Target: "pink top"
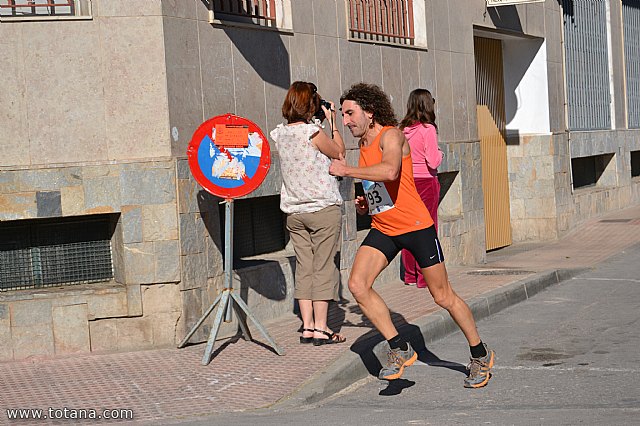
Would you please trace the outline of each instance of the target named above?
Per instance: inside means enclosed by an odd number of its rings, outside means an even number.
[[[437,177],[437,167],[442,163],[443,153],[439,149],[436,128],[430,124],[423,124],[419,122],[407,127],[403,131],[410,145],[411,151],[414,178],[426,178]]]

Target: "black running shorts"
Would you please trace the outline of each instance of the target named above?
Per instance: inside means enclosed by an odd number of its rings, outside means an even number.
[[[444,256],[435,229],[435,225],[428,228],[403,234],[396,236],[388,236],[376,229],[371,229],[361,246],[368,246],[376,249],[383,253],[389,264],[402,249],[407,249],[414,257],[420,268],[424,268],[435,265],[444,261]]]

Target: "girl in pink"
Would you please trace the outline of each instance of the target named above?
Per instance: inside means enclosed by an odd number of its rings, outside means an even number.
[[[413,174],[416,187],[421,198],[433,219],[436,231],[438,227],[437,212],[439,203],[440,187],[437,175],[437,168],[443,159],[443,152],[438,148],[437,131],[437,126],[435,122],[435,100],[430,92],[425,89],[415,89],[410,93],[407,105],[407,112],[399,126],[405,135],[410,145],[413,168]],[[406,285],[416,285],[420,288],[425,288],[427,284],[416,261],[409,251],[402,249],[402,259],[405,272],[404,281]]]

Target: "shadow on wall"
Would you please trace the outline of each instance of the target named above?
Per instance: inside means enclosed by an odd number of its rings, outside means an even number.
[[[250,28],[236,26],[240,22],[251,20],[247,18],[243,18],[242,14],[248,16],[252,13],[246,7],[247,2],[241,0],[229,1],[201,0],[208,9],[211,1],[213,1],[213,8],[216,13],[216,19],[226,24],[222,29],[243,57],[257,73],[263,81],[275,86],[286,89],[290,86],[290,74],[289,55],[282,41],[281,34],[275,31],[268,30],[256,31]],[[234,10],[233,14],[223,14],[222,3]],[[259,24],[254,25],[259,29]]]
[[[509,67],[505,67],[503,72],[505,73],[504,79],[505,83],[504,93],[505,99],[505,123],[509,123],[515,116],[518,110],[518,100],[515,91],[518,84],[528,69],[535,56],[536,52],[531,52],[531,57],[527,58],[519,58],[519,61],[514,61],[514,68]],[[514,31],[520,33],[523,31],[518,10],[515,6],[501,6],[488,8],[492,23],[499,29]],[[515,85],[508,87],[510,81]],[[507,53],[503,51],[503,56]],[[507,58],[503,58],[503,62]]]
[[[505,125],[509,126],[523,107],[530,115],[534,109],[531,105],[522,105],[523,102],[531,102],[531,90],[527,88],[527,83],[531,81],[531,76],[526,74],[544,73],[547,71],[539,71],[539,61],[536,68],[534,62],[542,47],[544,40],[540,39],[532,40],[528,39],[520,40],[505,40],[503,43],[503,59],[505,71],[504,82],[505,80]],[[514,129],[507,129],[508,136],[514,136]]]
[[[562,7],[563,13],[564,15],[574,17],[574,6],[573,4],[574,0],[557,0],[557,3]]]
[[[264,261],[252,266],[239,269],[235,261],[234,268],[235,276],[239,278],[239,283],[234,284],[233,287],[240,290],[240,295],[242,299],[248,302],[248,292],[249,288],[264,297],[270,300],[280,301],[285,299],[287,294],[286,278],[278,261]],[[201,217],[209,237],[215,245],[206,245],[206,250],[216,250],[221,254],[220,259],[224,263],[224,231],[221,227],[218,207],[222,199],[203,190],[198,193],[197,198]],[[234,223],[234,229],[243,224]],[[223,270],[223,265],[220,265],[220,270]],[[207,257],[213,255],[208,253]]]
[[[223,239],[222,232],[220,228],[220,222],[218,216],[218,206],[224,199],[213,195],[204,190],[200,190],[197,195],[197,199],[200,215],[211,240],[222,255],[224,255]]]
[[[519,15],[516,7],[512,5],[510,6],[491,7],[487,9],[493,24],[499,29],[512,30],[510,31],[522,32],[523,30]]]
[[[496,135],[503,132],[502,137],[506,139],[508,144],[519,144],[518,136],[522,133],[537,133],[549,131],[548,115],[547,76],[544,40],[512,36],[508,37],[487,38],[481,36],[474,38],[478,113],[478,118],[483,124],[485,134],[490,133]],[[495,61],[499,56],[502,60],[502,64]]]
[[[441,186],[439,198],[439,204],[442,204],[443,200],[449,191],[460,171],[452,171],[450,172],[443,172],[438,174],[438,178]]]

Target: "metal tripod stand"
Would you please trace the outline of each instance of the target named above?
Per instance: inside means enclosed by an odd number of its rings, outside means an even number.
[[[216,298],[214,302],[207,310],[198,321],[179,345],[178,348],[184,347],[192,336],[205,320],[217,306],[217,309],[213,325],[208,339],[207,344],[202,360],[202,365],[206,365],[210,363],[215,341],[224,315],[225,322],[231,322],[232,318],[232,308],[237,311],[238,321],[244,340],[252,340],[251,334],[247,325],[246,319],[243,314],[252,321],[255,326],[262,334],[278,355],[284,355],[284,351],[272,338],[265,329],[250,311],[249,308],[238,294],[234,293],[232,284],[233,272],[233,199],[225,199],[225,245],[224,268],[224,289]]]

